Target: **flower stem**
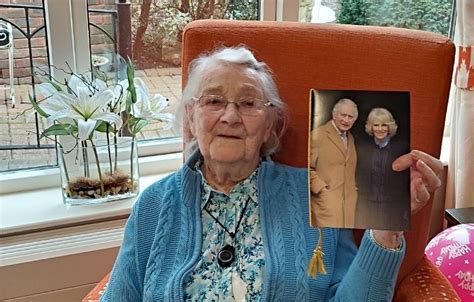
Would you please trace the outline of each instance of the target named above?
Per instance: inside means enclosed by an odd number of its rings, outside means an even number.
[[[134,168],[134,153],[135,139],[136,138],[132,137],[131,144],[130,161],[130,175],[131,185],[130,192],[133,192],[134,190],[134,172],[133,174]]]
[[[102,177],[101,169],[96,147],[91,139],[91,142],[95,158],[98,172],[99,179],[100,185],[100,196],[103,197],[104,195],[104,183]]]
[[[69,187],[70,181],[70,180],[67,168],[66,162],[64,156],[63,147],[61,146],[60,145],[59,150],[60,154],[62,163],[63,163],[64,174],[66,179],[66,181]]]
[[[117,164],[118,158],[117,160],[118,154],[118,149],[117,134],[114,134],[114,173],[117,169]]]
[[[107,122],[106,129],[107,146],[108,150],[109,164],[110,173],[112,174],[113,170],[112,169],[112,161],[110,145],[109,129],[109,125]]]
[[[82,141],[82,150],[84,169],[84,176],[86,177],[90,177],[89,163],[88,158],[87,147],[87,143],[86,141]]]

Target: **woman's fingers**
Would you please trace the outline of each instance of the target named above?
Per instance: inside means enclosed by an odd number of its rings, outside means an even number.
[[[392,164],[392,169],[395,171],[402,171],[408,168],[412,165],[413,161],[413,157],[410,152],[409,154],[405,154],[397,158]]]
[[[442,162],[428,154],[424,152],[417,150],[413,150],[409,153],[403,155],[398,158],[392,163],[392,167],[394,171],[402,171],[408,168],[413,165],[419,160],[423,161],[431,170],[433,170],[434,174],[437,175],[442,172],[443,168]]]
[[[407,154],[403,155],[398,158],[393,162],[392,166],[393,170],[398,171],[402,171],[410,167],[414,168],[412,172],[411,178],[421,177],[425,184],[426,188],[430,191],[434,191],[441,186],[441,181],[438,176],[439,173],[442,172],[443,168],[442,162],[428,154],[418,150],[414,150]],[[419,173],[414,174],[415,171]]]
[[[427,166],[431,168],[431,169],[436,175],[440,174],[443,170],[443,165],[441,161],[426,153],[418,150],[414,150],[410,153],[412,157],[412,158],[415,162],[418,160],[422,160]]]
[[[415,213],[425,205],[431,196],[430,192],[433,192],[441,186],[441,181],[438,175],[443,169],[442,162],[426,153],[417,150],[413,150],[408,154],[402,155],[393,162],[392,167],[394,171],[402,171],[411,168],[410,176],[411,176],[410,188],[411,194],[411,208],[412,214]]]
[[[440,179],[432,168],[427,165],[423,160],[419,159],[416,163],[416,168],[422,175],[423,180],[426,182],[426,187],[430,190],[428,191],[433,191],[440,187],[441,185],[441,181]]]
[[[426,204],[430,197],[430,194],[426,188],[421,178],[417,176],[417,178],[412,179],[410,188],[411,190],[411,213],[413,214],[417,212],[426,205]]]
[[[415,181],[415,188],[416,192],[415,193],[416,195],[415,199],[418,203],[419,202],[423,203],[428,201],[430,197],[430,194],[427,188],[423,182],[422,180],[418,179],[419,180]]]

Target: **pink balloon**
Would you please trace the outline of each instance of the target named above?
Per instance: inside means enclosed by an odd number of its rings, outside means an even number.
[[[460,224],[445,230],[434,237],[429,243],[425,249],[425,253],[427,257],[447,278],[450,282],[462,301],[474,302],[474,224]]]

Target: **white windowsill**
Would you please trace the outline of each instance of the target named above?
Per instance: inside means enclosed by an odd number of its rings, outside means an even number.
[[[103,204],[78,206],[65,206],[62,201],[61,189],[57,186],[51,188],[6,194],[1,197],[0,208],[0,267],[19,264],[46,259],[116,247],[120,246],[123,236],[123,228],[136,198],[126,199]],[[139,158],[141,172],[148,172],[140,177],[140,192],[151,184],[177,170],[182,164],[182,153],[174,153],[164,155]],[[162,171],[158,174],[150,174],[151,171]]]
[[[0,267],[88,252],[111,248],[118,248],[122,240],[124,226],[136,198],[127,199],[96,205],[73,206],[69,207],[63,204],[60,186],[59,168],[3,173],[0,176]],[[139,143],[139,151],[140,191],[146,189],[149,185],[179,169],[183,165],[182,144],[182,139],[179,137]]]
[[[62,201],[61,190],[59,186],[35,190],[5,194],[1,197],[0,208],[0,237],[2,237],[56,228],[101,221],[110,220],[114,218],[122,218],[127,216],[136,198],[133,198],[96,205],[72,206],[65,206]],[[139,186],[141,191],[156,181],[177,170],[182,164],[182,153],[176,153],[158,156],[139,158],[141,174]],[[158,174],[152,174],[151,170],[162,172]]]
[[[6,195],[2,197],[2,209],[0,229],[0,236],[18,233],[22,233],[34,231],[41,229],[57,228],[63,225],[70,225],[92,221],[98,221],[112,217],[116,217],[128,215],[133,204],[136,198],[125,199],[97,205],[71,206],[63,205],[60,188],[49,188],[47,189],[30,191],[22,193],[14,193]],[[146,176],[140,178],[140,188],[142,190],[170,173]]]

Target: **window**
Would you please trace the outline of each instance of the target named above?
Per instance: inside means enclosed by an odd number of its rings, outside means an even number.
[[[59,172],[54,142],[38,137],[44,127],[44,123],[33,115],[30,120],[27,109],[31,108],[28,95],[33,93],[34,83],[39,83],[40,79],[31,75],[32,69],[50,72],[60,78],[62,69],[68,70],[69,66],[81,73],[92,68],[120,78],[120,68],[115,65],[116,42],[119,34],[115,25],[117,17],[115,0],[88,0],[83,1],[67,0],[8,0],[0,5],[0,20],[18,25],[14,30],[15,43],[13,76],[16,99],[15,108],[5,92],[0,90],[0,99],[5,101],[0,106],[0,132],[0,188],[2,213],[9,213],[8,217],[2,216],[1,234],[9,234],[10,230],[37,231],[43,228],[62,226],[72,223],[88,223],[117,215],[117,208],[122,218],[129,212],[133,200],[100,208],[78,208],[69,210],[60,204],[59,183]],[[174,112],[181,93],[180,40],[183,27],[193,19],[207,18],[259,19],[259,1],[217,1],[213,10],[204,11],[206,6],[195,5],[198,1],[185,2],[179,7],[172,6],[175,1],[154,1],[132,1],[132,38],[138,75],[145,81],[151,93],[160,93],[170,100],[169,112]],[[177,130],[158,130],[151,125],[139,135],[140,174],[149,176],[142,177],[144,188],[166,172],[175,171],[182,163],[182,141]],[[8,80],[9,72],[6,63],[6,53],[0,49],[0,77],[3,84]],[[31,37],[31,46],[25,39],[21,40],[19,28],[25,27],[28,21],[37,36]],[[140,18],[148,20],[148,26],[141,26]],[[146,2],[150,2],[148,16],[145,16]],[[19,69],[20,64],[25,64],[25,69]],[[24,137],[25,142],[21,143],[17,140]],[[23,63],[23,56],[29,58]],[[30,49],[33,55],[28,57]],[[28,207],[32,211],[23,211]]]
[[[424,30],[442,34],[448,36],[452,27],[451,19],[452,21],[453,0],[434,0],[412,1],[383,0],[300,0],[300,20],[304,22],[322,23],[331,22],[345,24],[370,25],[379,26],[388,26],[413,29]]]
[[[0,95],[4,101],[0,114],[1,119],[0,154],[0,172],[11,172],[34,168],[49,168],[57,165],[57,158],[54,141],[39,137],[45,122],[32,113],[29,96],[34,94],[34,85],[41,82],[36,73],[54,73],[49,66],[54,66],[53,69],[68,68],[83,70],[89,66],[89,52],[84,50],[90,49],[92,54],[92,67],[117,76],[118,68],[111,67],[116,49],[117,32],[115,24],[117,17],[114,2],[109,0],[91,1],[90,7],[84,7],[79,0],[74,2],[50,0],[46,1],[37,0],[32,3],[28,1],[10,1],[11,3],[1,4],[2,23],[11,24],[13,31],[13,67],[10,71],[8,63],[10,58],[6,49],[0,49],[0,70],[2,89]],[[162,70],[157,67],[139,71],[139,75],[149,87],[151,93],[160,93],[169,99],[170,105],[168,111],[173,112],[181,91],[181,78],[179,66]],[[154,148],[148,139],[165,139],[175,148],[167,152],[177,152],[181,150],[179,134],[176,130],[160,130],[154,125],[150,125],[140,134],[139,139],[148,142],[141,144],[140,152],[150,155],[154,149],[156,154],[161,153],[159,148]],[[84,21],[89,23],[90,36],[83,30],[86,25]],[[10,86],[14,94],[14,99],[10,97]],[[57,62],[67,62],[67,66],[62,65]],[[10,84],[10,72],[14,82]],[[45,39],[49,34],[50,40]]]
[[[0,111],[2,133],[0,137],[0,172],[12,172],[35,168],[49,168],[57,166],[57,158],[54,141],[41,138],[40,134],[44,127],[44,122],[32,113],[29,96],[34,94],[34,85],[42,82],[39,78],[32,75],[32,70],[42,73],[59,73],[60,68],[83,71],[91,68],[105,74],[110,78],[124,78],[124,65],[117,62],[117,41],[120,34],[117,27],[117,7],[114,0],[61,1],[55,0],[11,1],[0,6],[4,21],[12,24],[14,33],[13,70],[14,89],[16,102],[9,98],[8,90],[0,90],[0,96],[5,102]],[[215,1],[215,6],[208,6],[204,1],[182,1],[178,7],[175,1],[132,1],[131,12],[131,28],[134,62],[138,69],[137,75],[142,78],[152,94],[159,93],[169,99],[169,107],[165,110],[173,114],[181,94],[181,51],[180,47],[182,30],[191,20],[207,18],[258,19],[259,13],[259,1],[253,0]],[[165,140],[176,146],[176,142],[180,142],[180,133],[177,129],[160,130],[156,123],[150,123],[138,136],[140,153],[153,154],[154,151],[161,153],[159,148],[153,147],[157,140]],[[0,53],[0,76],[1,84],[8,84],[9,78],[7,51],[2,49]],[[180,152],[180,147],[170,152]]]

